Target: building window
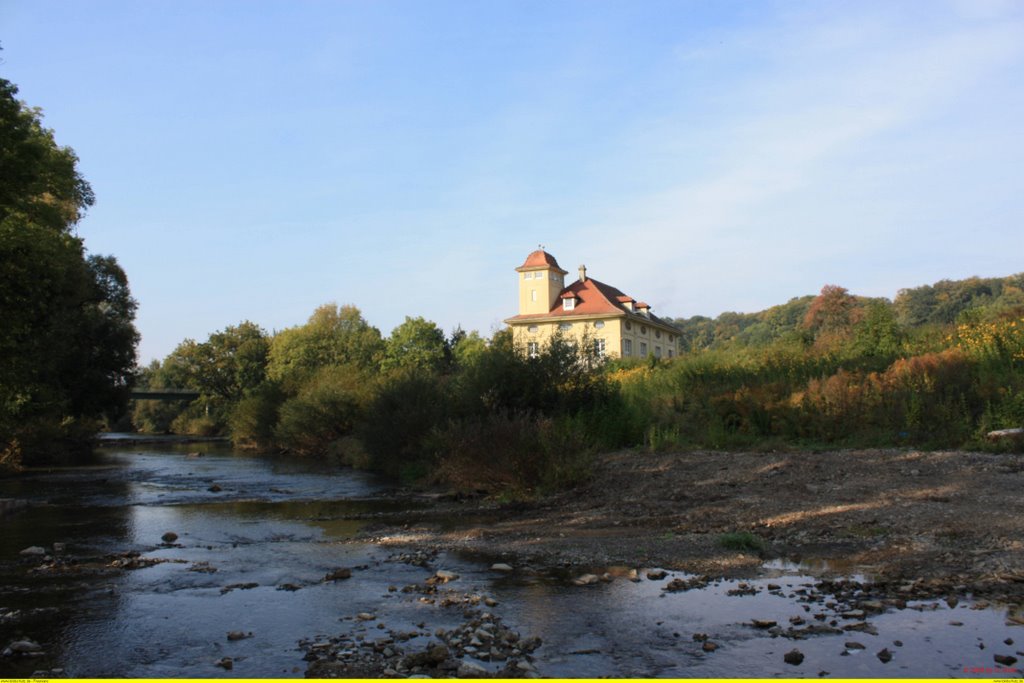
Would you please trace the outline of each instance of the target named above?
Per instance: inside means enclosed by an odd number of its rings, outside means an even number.
[[[531,290],[531,301],[536,302],[537,300],[537,294],[536,290]]]
[[[627,357],[632,355],[632,339],[623,339],[623,356]]]
[[[642,325],[640,328],[640,333],[642,334],[646,334],[647,332],[647,327]]]
[[[575,300],[574,298],[567,298],[563,300],[563,310],[574,310]]]
[[[661,338],[661,331],[659,330],[655,330],[655,337],[659,339]]]
[[[594,327],[597,329],[601,329],[605,327],[605,325],[604,321],[598,321],[594,323]]]
[[[564,322],[559,325],[559,330],[562,331],[567,331],[571,330],[572,326],[572,324],[570,323]]]
[[[628,331],[632,329],[632,327],[631,322],[627,321],[624,324],[625,329]]]
[[[537,333],[539,329],[537,325],[532,325],[528,327],[528,332],[533,333]]]
[[[648,354],[648,346],[646,342],[639,342],[639,353],[640,357],[646,357]]]
[[[531,358],[535,358],[539,356],[539,342],[527,342],[527,355]]]
[[[606,343],[605,339],[598,338],[593,340],[594,348],[595,355],[599,357],[604,357],[606,349]]]
[[[674,354],[673,349],[669,348],[668,350],[667,348],[667,357],[671,359],[672,358]]]
[[[662,356],[662,347],[660,346],[655,346],[655,352],[654,354],[656,358],[660,359]]]

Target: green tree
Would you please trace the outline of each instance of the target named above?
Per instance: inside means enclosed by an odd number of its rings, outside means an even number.
[[[0,78],[0,321],[0,461],[15,467],[23,455],[59,454],[59,442],[81,448],[99,416],[123,412],[132,378],[137,337],[133,322],[136,305],[130,294],[126,276],[112,256],[86,256],[82,241],[73,235],[71,229],[94,200],[92,190],[76,168],[77,158],[70,148],[58,146],[51,131],[42,126],[40,112],[16,100],[17,87]]]
[[[402,324],[396,327],[387,341],[381,367],[385,370],[392,370],[400,368],[412,368],[435,372],[439,372],[450,362],[451,354],[444,333],[436,324],[421,317],[412,318],[407,316]]]
[[[57,145],[52,131],[43,126],[41,110],[27,106],[16,98],[18,87],[6,80],[0,78],[0,221],[12,216],[18,216],[32,223],[59,231],[64,231],[77,222],[87,207],[94,203],[93,190],[76,168],[78,159],[73,150]]]
[[[339,307],[332,303],[318,307],[306,324],[281,331],[273,338],[270,349],[267,373],[271,379],[298,387],[322,367],[334,365],[348,364],[367,369],[376,368],[384,349],[384,344],[379,331],[365,320],[357,307],[348,305]]]

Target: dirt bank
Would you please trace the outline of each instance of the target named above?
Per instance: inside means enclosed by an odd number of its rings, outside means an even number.
[[[365,534],[378,543],[461,550],[543,564],[659,566],[715,575],[754,575],[768,559],[797,561],[826,574],[864,573],[880,584],[900,585],[914,580],[935,590],[1024,597],[1024,455],[891,450],[815,452],[695,452],[660,454],[628,451],[600,456],[592,481],[577,490],[528,504],[501,504],[484,500],[443,501],[404,525],[375,524]],[[723,535],[744,532],[748,550],[724,548]],[[761,552],[751,547],[763,541]]]

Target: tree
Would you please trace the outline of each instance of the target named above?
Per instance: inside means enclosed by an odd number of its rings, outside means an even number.
[[[386,343],[385,352],[381,365],[383,370],[391,370],[401,368],[411,368],[435,372],[441,371],[450,361],[451,355],[444,333],[436,324],[421,317],[412,318],[407,316],[402,324],[395,328]]]
[[[136,304],[129,292],[126,275],[112,256],[86,256],[82,241],[73,235],[71,229],[94,199],[91,188],[77,170],[77,158],[70,148],[57,146],[52,132],[42,126],[40,112],[16,100],[17,87],[0,78],[0,321],[0,461],[16,467],[23,456],[58,452],[58,440],[80,447],[95,427],[92,420],[124,410],[132,377],[138,335],[133,325]]]
[[[77,170],[77,157],[72,149],[57,145],[52,131],[42,126],[40,109],[28,107],[17,99],[18,87],[6,80],[0,78],[0,220],[16,215],[36,224],[63,232],[77,222],[87,207],[94,203],[94,195],[90,186]]]
[[[804,327],[820,333],[839,333],[848,331],[859,318],[858,302],[845,288],[835,285],[825,285],[818,296],[811,302],[804,319]]]
[[[349,305],[338,307],[334,304],[326,304],[316,309],[305,325],[289,328],[278,333],[271,343],[267,373],[271,379],[297,385],[309,378],[320,368],[333,365],[348,364],[367,369],[376,367],[385,347],[379,331],[365,320],[358,308]]]

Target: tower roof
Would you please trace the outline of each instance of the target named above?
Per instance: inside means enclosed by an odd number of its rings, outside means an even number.
[[[542,268],[551,268],[564,274],[568,273],[560,267],[555,257],[542,249],[539,249],[529,254],[523,264],[515,270],[519,271],[539,269]]]

